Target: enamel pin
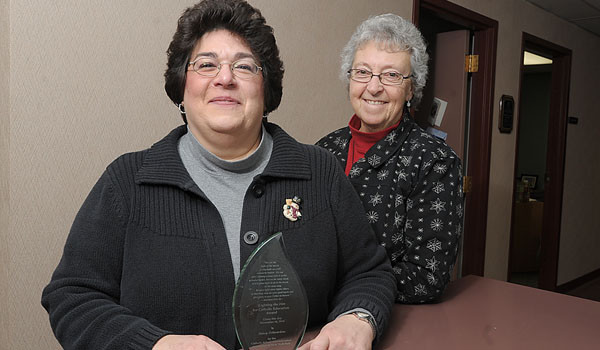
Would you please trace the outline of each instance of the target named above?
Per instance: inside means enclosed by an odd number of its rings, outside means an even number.
[[[299,197],[295,196],[294,195],[293,199],[286,199],[286,203],[283,206],[283,214],[288,220],[293,221],[293,222],[298,220],[302,215],[300,211],[300,206],[301,200]]]

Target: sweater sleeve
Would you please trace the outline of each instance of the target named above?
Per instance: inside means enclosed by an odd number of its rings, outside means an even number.
[[[459,240],[462,230],[462,176],[460,159],[455,156],[435,157],[425,160],[420,173],[406,203],[407,207],[404,239],[407,252],[393,265],[399,289],[398,301],[404,303],[421,303],[435,301],[441,296],[450,279],[457,255]]]
[[[152,348],[157,340],[169,333],[132,314],[128,309],[120,305],[120,283],[122,267],[123,245],[126,227],[123,196],[116,190],[107,170],[102,176],[92,190],[83,204],[75,219],[65,245],[63,255],[49,283],[42,292],[42,305],[48,311],[51,325],[57,338],[65,350],[100,349],[134,349],[139,350]]]
[[[396,295],[396,286],[390,263],[384,248],[379,245],[371,228],[367,221],[359,198],[349,181],[340,168],[335,177],[332,192],[332,203],[338,237],[338,291],[333,300],[332,311],[329,316],[329,322],[344,312],[357,308],[361,308],[370,312],[376,320],[377,332],[375,343],[379,340],[387,327]]]

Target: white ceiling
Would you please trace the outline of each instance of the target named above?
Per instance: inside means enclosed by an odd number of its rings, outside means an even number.
[[[600,0],[524,0],[535,5],[588,31],[596,35],[600,36]]]

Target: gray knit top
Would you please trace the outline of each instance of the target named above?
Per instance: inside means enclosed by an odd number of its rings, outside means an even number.
[[[233,161],[223,160],[204,148],[197,140],[188,128],[188,132],[179,139],[178,152],[186,169],[196,184],[216,207],[224,224],[230,251],[236,282],[239,277],[240,271],[240,230],[244,199],[249,186],[255,176],[261,173],[265,168],[270,158],[273,147],[273,139],[263,126],[261,142],[256,150],[244,159]]]

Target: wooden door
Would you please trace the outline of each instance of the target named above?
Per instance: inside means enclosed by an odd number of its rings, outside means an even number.
[[[423,31],[423,24],[428,24],[436,33],[450,31],[441,28],[451,26],[451,30],[464,29],[470,30],[473,35],[472,54],[479,56],[477,72],[471,73],[469,94],[470,100],[467,106],[468,113],[474,118],[468,118],[466,128],[468,141],[463,156],[469,164],[463,167],[463,172],[471,179],[469,190],[465,197],[465,206],[461,270],[462,276],[472,274],[483,276],[485,257],[490,160],[492,120],[494,105],[494,87],[498,22],[492,19],[445,0],[413,0],[413,22]]]
[[[445,110],[441,119],[438,114],[438,120],[428,119],[433,122],[431,127],[444,133],[446,142],[459,156],[465,167],[465,131],[467,115],[466,107],[467,103],[467,74],[465,70],[465,56],[469,54],[469,30],[459,30],[443,33],[437,33],[436,38],[435,49],[436,57],[433,63],[435,78],[433,82],[433,94],[436,102],[441,100],[445,105]],[[443,106],[436,104],[429,109],[430,118]]]
[[[425,93],[426,97],[415,115],[418,123],[429,132],[443,139],[457,154],[462,161],[463,166],[466,170],[465,140],[467,121],[468,78],[465,68],[465,56],[469,54],[470,31],[462,29],[435,34],[435,41],[430,49],[432,53],[432,61],[430,65],[430,73]],[[457,259],[452,279],[458,278],[461,269],[462,249]]]

